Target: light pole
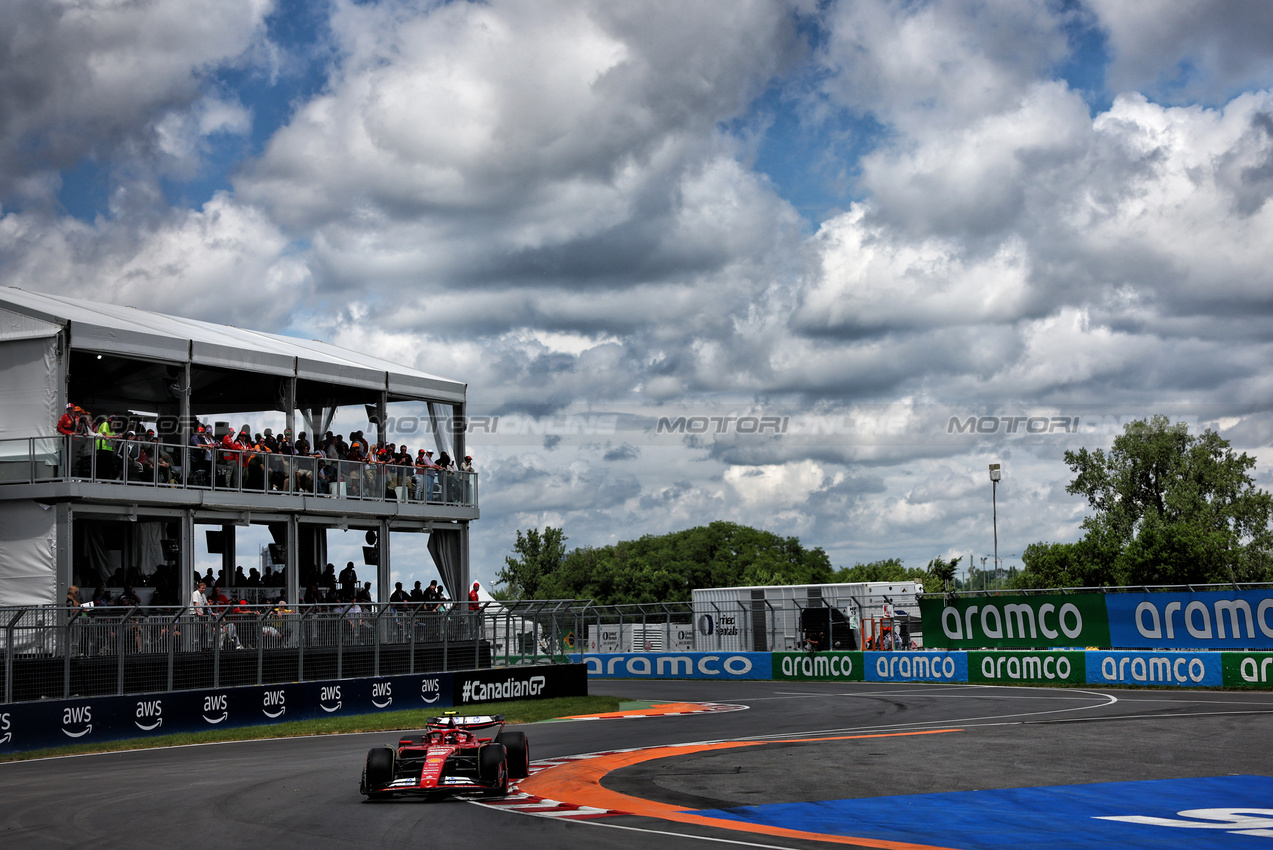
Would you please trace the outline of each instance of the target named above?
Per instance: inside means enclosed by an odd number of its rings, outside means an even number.
[[[997,553],[997,484],[1001,478],[1001,468],[999,463],[993,463],[989,465],[989,473],[992,484],[992,510],[994,541],[994,561],[996,573],[996,579],[998,576],[998,568],[999,561]]]

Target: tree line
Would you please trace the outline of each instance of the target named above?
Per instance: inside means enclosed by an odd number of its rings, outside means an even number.
[[[719,521],[703,526],[621,542],[609,546],[566,548],[567,537],[561,528],[518,530],[513,553],[498,574],[497,598],[540,599],[590,599],[602,605],[690,601],[693,588],[836,583],[840,582],[921,580],[939,590],[943,581],[934,571],[904,567],[899,559],[891,559],[834,570],[823,548],[805,548],[797,539],[729,522]],[[953,562],[940,562],[953,575]]]

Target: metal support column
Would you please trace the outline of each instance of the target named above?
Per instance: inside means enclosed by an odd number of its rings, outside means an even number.
[[[302,597],[299,573],[299,538],[300,534],[297,516],[293,514],[288,516],[287,523],[285,561],[285,571],[286,601],[292,605],[299,603]]]
[[[382,519],[379,524],[378,541],[377,539],[379,554],[377,572],[377,592],[376,601],[381,605],[387,604],[392,591],[390,586],[391,570],[390,524],[388,519]]]

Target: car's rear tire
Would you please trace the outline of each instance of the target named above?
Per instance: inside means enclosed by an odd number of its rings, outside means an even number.
[[[369,797],[376,798],[385,795],[375,793],[381,791],[393,781],[396,764],[396,751],[393,747],[383,746],[374,748],[368,752],[365,773],[365,785]]]
[[[525,733],[518,731],[503,731],[495,740],[504,745],[507,751],[507,756],[510,778],[515,779],[526,778],[529,774],[529,746]]]
[[[505,796],[508,792],[508,785],[509,775],[507,750],[504,745],[497,743],[491,743],[482,747],[479,751],[479,780],[484,783],[498,783],[483,792],[483,796]]]

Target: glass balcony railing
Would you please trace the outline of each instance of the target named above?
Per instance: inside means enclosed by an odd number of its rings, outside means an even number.
[[[199,447],[138,440],[106,439],[95,436],[78,435],[8,439],[0,440],[0,485],[78,480],[133,486],[255,493],[273,493],[383,502],[388,501],[477,506],[477,474],[388,463],[353,461],[252,451],[234,451],[218,447]]]

